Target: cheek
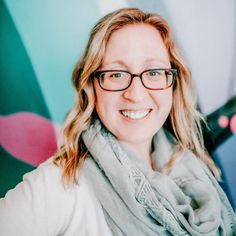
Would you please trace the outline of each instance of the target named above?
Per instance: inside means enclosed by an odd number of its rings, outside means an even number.
[[[108,106],[108,104],[106,104],[106,96],[104,96],[102,91],[101,90],[101,89],[96,86],[95,87],[95,94],[96,98],[95,103],[95,108],[97,113],[100,118],[102,117],[100,116],[105,116],[105,111]]]
[[[115,107],[115,96],[112,96],[112,100],[111,97],[111,92],[108,92],[101,89],[98,84],[95,84],[95,97],[96,95],[95,108],[97,113],[100,119],[104,122],[105,122],[111,118],[114,113]]]
[[[173,102],[173,94],[172,89],[166,98],[166,101],[168,109],[170,112]]]
[[[166,112],[170,112],[172,106],[173,98],[173,93],[172,89],[167,90],[159,91],[156,93],[154,93],[152,97],[156,105],[158,110],[161,110]]]
[[[106,97],[102,96],[99,96],[99,93],[96,99],[96,106],[95,104],[96,111],[99,117],[102,119],[102,117],[107,117],[107,114],[110,108],[109,101]]]

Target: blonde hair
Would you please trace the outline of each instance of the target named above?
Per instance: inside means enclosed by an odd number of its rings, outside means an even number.
[[[164,172],[169,172],[181,154],[185,149],[189,149],[198,157],[206,163],[217,178],[219,176],[219,172],[211,158],[207,154],[204,147],[203,138],[201,127],[201,121],[205,120],[196,108],[196,97],[194,93],[190,72],[184,63],[178,51],[174,41],[172,35],[169,25],[163,18],[156,14],[146,13],[136,8],[124,8],[113,12],[103,17],[92,29],[88,43],[84,53],[80,59],[74,70],[72,78],[73,84],[76,91],[76,101],[74,106],[68,115],[64,124],[63,132],[64,136],[64,144],[60,147],[55,155],[54,162],[63,166],[63,178],[70,183],[77,183],[78,179],[76,173],[82,166],[83,162],[86,157],[88,152],[82,140],[81,135],[90,125],[93,119],[96,114],[95,109],[95,97],[91,75],[95,71],[101,66],[102,61],[109,38],[113,32],[129,24],[147,24],[156,28],[160,33],[167,49],[172,67],[177,69],[178,73],[176,82],[173,89],[173,103],[172,108],[166,123],[169,123],[172,131],[179,143],[179,148],[165,167]]]

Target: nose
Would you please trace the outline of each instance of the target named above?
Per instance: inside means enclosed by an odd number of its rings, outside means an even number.
[[[148,89],[145,88],[142,83],[140,78],[137,76],[135,76],[132,81],[131,85],[125,90],[123,94],[124,98],[133,102],[139,102],[145,99],[148,95]]]

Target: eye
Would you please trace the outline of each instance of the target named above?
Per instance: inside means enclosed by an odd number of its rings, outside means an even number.
[[[110,76],[114,78],[120,78],[124,76],[122,72],[116,72],[110,75]]]
[[[114,80],[118,81],[117,80],[121,81],[122,79],[122,81],[126,79],[127,79],[128,74],[124,72],[120,71],[109,71],[111,72],[106,72],[105,77],[110,80]]]
[[[158,80],[164,76],[162,75],[165,75],[163,71],[161,70],[149,70],[151,71],[147,71],[144,76],[148,79],[154,80]]]
[[[156,71],[149,71],[148,73],[148,77],[149,76],[153,77],[154,75],[154,77],[160,75],[160,72]]]

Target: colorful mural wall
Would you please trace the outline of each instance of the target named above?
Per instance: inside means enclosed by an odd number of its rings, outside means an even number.
[[[138,7],[142,9],[159,13],[167,19],[174,30],[175,36],[191,69],[199,100],[199,107],[208,118],[211,131],[206,131],[206,145],[222,170],[223,176],[222,184],[232,203],[236,205],[236,178],[233,174],[233,168],[236,164],[236,84],[235,72],[236,52],[236,3],[232,0],[226,2],[209,0],[210,1],[138,0],[118,0],[60,1],[0,0],[0,145],[0,197],[5,195],[7,190],[14,187],[22,178],[23,174],[33,169],[52,155],[56,148],[59,131],[67,112],[73,104],[74,96],[71,81],[71,75],[73,68],[84,49],[90,29],[100,17],[110,11],[123,7]]]

